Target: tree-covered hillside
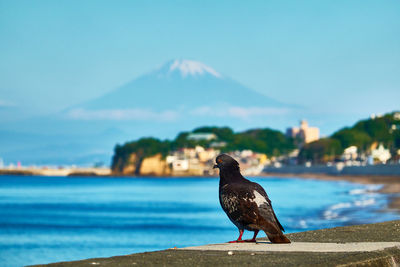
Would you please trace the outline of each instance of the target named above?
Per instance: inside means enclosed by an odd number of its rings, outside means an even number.
[[[400,120],[396,114],[400,114],[397,112],[393,112],[382,116],[359,121],[353,127],[346,127],[335,132],[332,136],[304,145],[300,152],[299,157],[300,162],[311,161],[318,163],[322,163],[334,160],[343,153],[344,149],[350,146],[356,146],[362,152],[368,152],[373,143],[381,143],[394,154],[400,147]]]
[[[211,127],[207,126],[197,128],[190,132],[180,132],[174,140],[161,140],[154,138],[142,138],[136,141],[128,142],[123,145],[116,145],[111,167],[115,170],[121,169],[129,159],[129,156],[134,152],[138,158],[142,158],[154,155],[160,153],[165,156],[171,151],[177,150],[180,148],[193,148],[198,145],[208,148],[213,147],[218,147],[223,152],[249,149],[255,152],[264,153],[270,156],[278,156],[287,153],[295,148],[294,141],[292,138],[287,138],[284,134],[279,131],[266,128],[264,129],[254,129],[243,132],[235,133],[230,127]],[[189,135],[195,133],[214,133],[217,139],[207,140],[196,140],[189,138]]]
[[[259,153],[263,153],[270,157],[284,155],[296,148],[297,140],[289,138],[279,131],[267,128],[261,129],[253,129],[235,133],[230,127],[221,127],[204,126],[195,129],[189,132],[180,132],[174,140],[161,140],[154,138],[148,137],[116,146],[112,162],[112,168],[115,170],[121,169],[127,162],[131,154],[135,153],[139,164],[141,159],[160,153],[165,157],[169,152],[183,148],[193,148],[198,145],[208,148],[212,147],[217,148],[224,152],[249,149]],[[354,126],[342,128],[329,137],[320,139],[302,146],[298,158],[299,163],[310,161],[317,163],[324,163],[338,159],[345,149],[350,146],[356,146],[360,152],[368,152],[373,143],[382,143],[385,147],[390,149],[393,155],[400,147],[400,124],[399,113],[393,112],[383,116],[359,121]],[[190,134],[211,133],[215,135],[216,139],[206,140],[197,140],[190,138]]]

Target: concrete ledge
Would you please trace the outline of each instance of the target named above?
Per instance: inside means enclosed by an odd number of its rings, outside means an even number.
[[[161,251],[141,253],[115,257],[90,259],[79,261],[55,263],[46,266],[179,266],[400,266],[400,221],[391,221],[383,223],[334,228],[290,234],[288,236],[294,243],[287,245],[272,244],[261,238],[259,244],[220,244],[195,247],[200,249],[187,248],[179,249],[170,249]],[[254,246],[256,250],[243,250],[247,245]],[[217,251],[217,247],[225,248]],[[275,251],[275,247],[282,249]],[[204,249],[208,247],[213,249]],[[232,249],[236,247],[241,249]]]
[[[221,251],[237,251],[270,252],[366,252],[386,249],[387,248],[400,248],[400,242],[369,242],[347,243],[322,243],[300,242],[296,242],[289,244],[273,244],[269,242],[259,242],[255,243],[234,243],[230,244],[226,243],[183,248],[182,250]]]

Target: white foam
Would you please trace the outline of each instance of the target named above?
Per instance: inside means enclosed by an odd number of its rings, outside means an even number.
[[[358,200],[354,202],[355,206],[362,207],[373,205],[376,203],[375,199],[373,198],[369,198],[371,199]]]
[[[302,228],[307,228],[308,226],[306,221],[304,220],[300,220],[299,222],[299,226]]]
[[[367,192],[367,189],[352,189],[354,190],[350,190],[349,194],[352,195],[356,195],[363,194]]]
[[[338,213],[334,212],[331,210],[326,210],[323,215],[324,217],[324,219],[328,219],[328,220],[337,218],[339,216]]]
[[[349,208],[353,205],[351,203],[345,202],[343,203],[339,203],[331,206],[330,208],[331,210],[335,210],[345,208]]]

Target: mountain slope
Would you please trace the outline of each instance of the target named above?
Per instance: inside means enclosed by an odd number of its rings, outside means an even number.
[[[225,76],[203,63],[189,60],[172,60],[155,70],[137,78],[123,86],[115,89],[104,95],[84,103],[73,106],[59,113],[30,119],[23,122],[15,122],[17,131],[25,134],[15,136],[15,138],[0,139],[0,156],[9,161],[21,160],[25,163],[43,163],[47,162],[62,164],[66,163],[87,164],[91,162],[90,157],[95,161],[107,162],[107,158],[111,159],[112,149],[116,143],[146,136],[155,136],[161,138],[173,138],[181,130],[194,128],[203,125],[229,126],[235,129],[243,129],[253,127],[266,127],[283,128],[286,124],[283,118],[289,114],[290,107],[256,92]],[[115,129],[111,134],[107,129]],[[55,158],[54,154],[61,155]],[[30,135],[35,137],[30,139]]]
[[[221,107],[266,108],[266,107],[278,109],[286,106],[278,102],[248,88],[233,80],[223,76],[213,69],[200,62],[185,60],[175,60],[167,63],[157,70],[144,75],[109,93],[101,97],[74,107],[68,111],[72,115],[74,111],[79,110],[83,116],[87,110],[86,115],[92,114],[95,117],[102,118],[101,113],[93,113],[93,111],[110,110],[120,110],[135,109],[140,117],[140,111],[167,112],[190,112],[187,114],[207,114],[207,108],[211,112],[210,108]],[[131,112],[131,118],[134,119],[133,112]],[[77,119],[79,114],[75,113]],[[129,118],[128,114],[125,118]]]

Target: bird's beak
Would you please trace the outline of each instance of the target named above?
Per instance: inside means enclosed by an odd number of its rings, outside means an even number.
[[[213,166],[213,169],[218,168],[220,167],[216,164]]]

